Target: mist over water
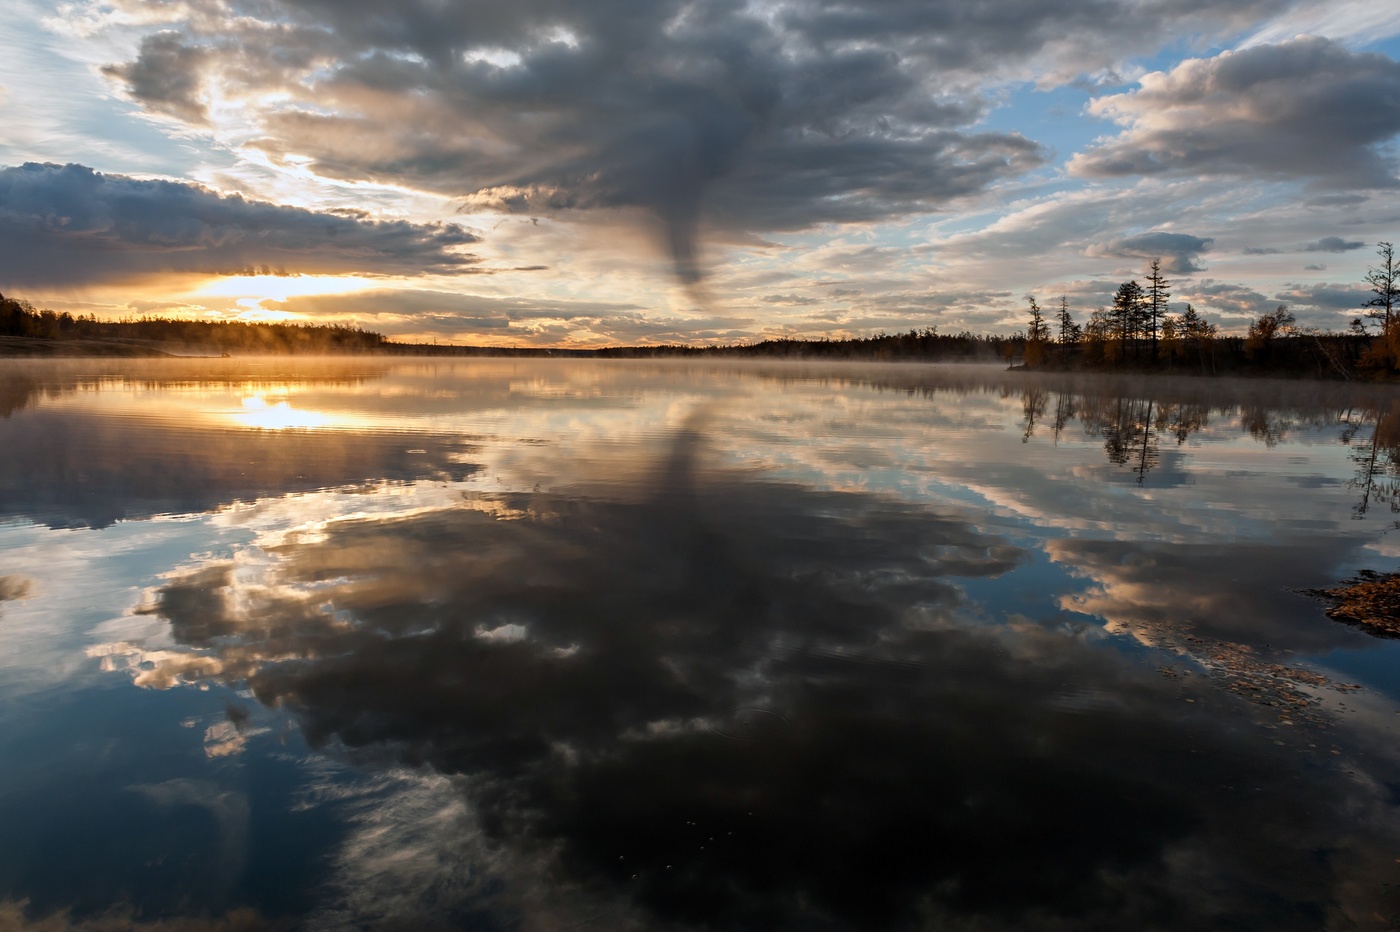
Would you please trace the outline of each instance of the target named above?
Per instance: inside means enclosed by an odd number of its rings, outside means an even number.
[[[192,361],[11,365],[3,373],[0,481],[0,807],[0,917],[22,928],[66,909],[70,920],[352,927],[782,929],[1376,928],[1400,910],[1399,678],[1397,645],[1334,622],[1298,590],[1395,564],[1400,394],[1372,386],[1034,376],[971,367],[679,364],[490,360],[371,364]]]

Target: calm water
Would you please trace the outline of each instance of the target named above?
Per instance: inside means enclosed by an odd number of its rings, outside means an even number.
[[[1400,927],[1400,646],[1326,619],[1321,605],[1296,591],[1400,563],[1400,390],[1282,383],[1048,378],[962,367],[723,366],[582,361],[320,362],[183,360],[157,363],[2,363],[0,388],[0,927],[71,922],[207,928],[720,929],[1358,929]]]

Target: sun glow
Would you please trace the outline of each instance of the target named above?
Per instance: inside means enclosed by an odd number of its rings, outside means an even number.
[[[236,275],[212,279],[194,293],[199,297],[249,298],[267,301],[284,301],[291,297],[314,295],[347,294],[384,287],[383,281],[356,276],[308,275],[281,276],[271,275]]]

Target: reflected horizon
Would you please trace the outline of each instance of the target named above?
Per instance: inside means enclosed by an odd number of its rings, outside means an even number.
[[[1397,647],[1330,620],[1300,590],[1395,564],[1400,548],[1388,533],[1400,466],[1394,390],[1373,386],[1029,376],[973,367],[680,364],[477,360],[261,371],[244,363],[38,366],[8,370],[0,442],[17,452],[0,471],[0,696],[0,811],[19,843],[0,856],[0,904],[29,924],[66,908],[79,921],[124,908],[132,924],[170,918],[335,928],[387,924],[492,929],[574,924],[603,928],[1362,928],[1399,910],[1394,859],[1400,840]],[[258,423],[230,417],[245,410],[284,412]],[[87,871],[58,870],[78,850]]]

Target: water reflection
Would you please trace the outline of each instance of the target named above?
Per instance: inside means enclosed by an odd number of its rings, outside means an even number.
[[[865,929],[956,923],[1005,928],[1197,927],[1251,924],[1302,929],[1360,920],[1378,905],[1380,854],[1396,826],[1384,796],[1367,799],[1335,772],[1299,764],[1300,743],[1258,741],[1248,712],[1214,689],[1166,679],[1077,633],[970,626],[961,581],[1003,576],[1026,558],[1018,546],[942,513],[857,494],[826,494],[698,469],[696,434],[686,433],[646,493],[624,501],[574,494],[514,496],[493,510],[460,507],[390,522],[343,521],[312,544],[287,543],[266,578],[241,582],[233,564],[213,564],[171,580],[150,609],[168,620],[183,651],[159,658],[137,680],[157,687],[204,677],[248,685],[263,704],[292,710],[311,740],[458,775],[483,834],[571,886],[643,923],[768,929],[814,923]],[[730,741],[734,710],[758,710],[783,722],[756,741]],[[479,909],[490,896],[475,886],[453,909]],[[1344,813],[1341,799],[1374,815],[1367,829]]]
[[[187,360],[177,364],[131,363],[84,367],[70,362],[28,363],[0,373],[0,447],[8,452],[0,461],[0,519],[21,517],[56,527],[106,527],[116,521],[205,512],[236,502],[328,488],[429,479],[459,480],[476,470],[469,462],[473,438],[456,435],[416,435],[408,442],[400,432],[370,429],[318,431],[305,429],[329,423],[327,415],[295,409],[278,396],[297,390],[343,391],[356,389],[383,375],[384,368],[326,360],[299,367],[281,360],[236,364],[220,360]],[[210,399],[222,399],[233,410],[221,415]],[[41,410],[24,410],[41,402]]]
[[[1391,513],[1400,512],[1400,412],[1396,411],[1400,403],[1393,401],[1387,405],[1348,411],[1344,416],[1343,441],[1353,447],[1351,458],[1356,467],[1356,474],[1348,485],[1358,493],[1358,499],[1352,510],[1353,518],[1364,518],[1373,505],[1386,505]],[[1369,438],[1364,437],[1369,427]]]
[[[1192,400],[1161,400],[1161,387],[1106,381],[1085,392],[1060,385],[1057,391],[1038,382],[1021,386],[1023,443],[1033,437],[1053,402],[1053,436],[1057,442],[1076,419],[1086,435],[1102,437],[1106,461],[1131,471],[1140,486],[1162,462],[1161,441],[1165,436],[1181,446],[1209,424],[1213,408],[1219,416],[1236,415],[1242,429],[1267,448],[1275,448],[1291,431],[1320,427],[1334,428],[1338,442],[1351,448],[1355,474],[1347,485],[1357,493],[1351,516],[1363,519],[1374,505],[1385,505],[1392,514],[1400,511],[1400,404],[1388,392],[1371,389],[1319,391],[1316,395],[1264,400],[1253,394],[1241,403],[1236,400],[1237,384],[1211,387],[1226,402],[1207,403],[1200,388],[1175,386]]]
[[[312,927],[851,929],[1362,928],[1398,911],[1392,865],[1399,844],[1391,684],[1355,685],[1318,660],[1372,643],[1288,588],[1321,585],[1400,554],[1354,504],[1386,502],[1400,474],[1389,389],[1052,377],[927,367],[678,366],[485,362],[255,377],[240,368],[35,380],[0,426],[0,511],[10,548],[0,588],[0,645],[9,657],[48,657],[78,581],[140,537],[145,561],[111,577],[113,608],[60,647],[91,668],[59,701],[33,687],[25,714],[0,719],[0,810],[30,854],[0,854],[0,924],[14,912],[3,900],[42,895],[23,923],[70,902],[80,918],[126,901],[129,917],[204,915]],[[272,411],[259,426],[235,416]]]
[[[6,360],[0,371],[0,418],[7,418],[33,405],[124,388],[134,388],[153,395],[197,387],[206,390],[222,389],[245,395],[285,388],[289,385],[316,385],[340,388],[356,387],[384,377],[390,367],[373,361],[341,359],[296,359],[269,357],[255,360],[210,359],[206,358],[142,360]]]
[[[0,518],[22,517],[54,527],[105,527],[116,521],[209,511],[230,503],[325,488],[434,478],[461,479],[476,469],[463,459],[473,451],[472,438],[416,436],[410,442],[392,433],[233,431],[119,421],[108,418],[54,413],[40,419],[0,420],[0,445],[10,452],[0,460]]]

